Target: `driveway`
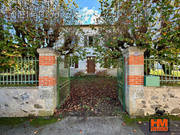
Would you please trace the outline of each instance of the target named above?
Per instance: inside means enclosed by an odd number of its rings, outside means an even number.
[[[78,77],[71,80],[71,86],[70,95],[58,111],[58,113],[68,116],[113,116],[117,115],[118,112],[122,112],[122,107],[118,98],[117,78],[113,77],[104,77],[90,76],[87,76],[83,77]]]

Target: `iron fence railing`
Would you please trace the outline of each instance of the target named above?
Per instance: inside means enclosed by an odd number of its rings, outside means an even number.
[[[56,107],[60,108],[60,107],[65,101],[70,94],[70,59],[68,58],[63,59],[60,57],[58,57],[57,60],[57,104],[58,106]]]
[[[123,110],[125,111],[125,71],[126,73],[124,59],[123,57],[121,58],[119,58],[118,66],[117,71],[117,75],[118,89],[118,97],[120,101],[123,106]]]
[[[23,58],[19,57],[18,58],[14,58],[12,61],[13,63],[11,67],[4,69],[0,71],[0,86],[11,86],[18,85],[16,86],[25,85],[38,85],[38,81],[39,67],[39,60],[35,57],[27,57]]]
[[[172,61],[164,59],[145,58],[144,62],[144,66],[145,76],[150,75],[158,76],[160,77],[160,81],[166,83],[171,82],[180,83],[180,61]]]

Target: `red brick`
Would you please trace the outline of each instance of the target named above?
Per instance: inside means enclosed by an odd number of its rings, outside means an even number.
[[[44,76],[43,77],[39,77],[39,86],[52,86],[56,85],[56,79],[52,77]]]
[[[127,79],[128,86],[129,85],[144,85],[144,76],[133,75],[129,75]]]
[[[143,55],[141,56],[133,56],[133,55],[129,57],[128,60],[128,65],[144,65],[144,56]]]
[[[39,56],[39,65],[44,66],[50,66],[55,64],[55,56]]]

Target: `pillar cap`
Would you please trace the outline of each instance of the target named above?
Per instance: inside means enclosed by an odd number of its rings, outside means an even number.
[[[134,47],[129,47],[123,51],[123,56],[128,55],[133,55],[137,56],[140,55],[144,55],[144,53],[146,49],[142,49],[138,47],[132,46]]]
[[[51,55],[49,54],[53,55],[58,56],[59,54],[60,53],[52,48],[38,48],[37,51],[40,55],[44,54],[48,55],[47,54]]]

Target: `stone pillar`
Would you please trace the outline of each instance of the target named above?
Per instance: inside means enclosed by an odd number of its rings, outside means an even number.
[[[53,114],[55,109],[57,105],[57,57],[58,55],[56,51],[51,48],[42,48],[37,50],[38,54],[39,52],[39,88],[40,98],[44,100],[45,104],[45,110],[47,111],[39,112],[40,116],[42,112],[44,116],[52,115]]]
[[[125,94],[126,110],[131,116],[144,115],[144,111],[140,108],[138,108],[137,101],[139,99],[145,98],[144,97],[144,50],[141,50],[136,47],[129,47],[128,49],[124,50],[123,54],[125,62]]]

